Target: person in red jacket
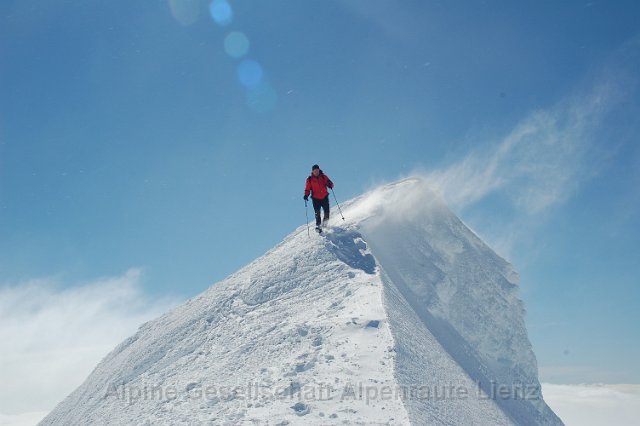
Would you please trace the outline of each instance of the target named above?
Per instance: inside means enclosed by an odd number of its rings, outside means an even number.
[[[325,227],[330,216],[329,195],[327,188],[333,188],[334,186],[333,182],[323,172],[317,164],[312,166],[311,176],[307,177],[304,195],[304,200],[307,201],[311,193],[313,206],[315,212],[316,224],[316,230],[321,231],[321,225]],[[322,208],[324,213],[322,223],[320,216],[320,209]]]

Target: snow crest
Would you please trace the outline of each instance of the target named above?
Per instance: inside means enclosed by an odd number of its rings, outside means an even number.
[[[346,222],[334,217],[326,235],[307,235],[306,225],[300,227],[270,251],[219,283],[155,320],[143,324],[136,334],[119,345],[97,365],[86,381],[43,420],[41,425],[128,424],[387,424],[391,425],[550,424],[562,424],[542,399],[534,355],[526,333],[523,304],[517,297],[516,273],[454,216],[421,179],[407,179],[370,192],[343,204]]]

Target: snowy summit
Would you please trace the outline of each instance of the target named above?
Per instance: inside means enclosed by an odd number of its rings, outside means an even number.
[[[422,179],[411,178],[378,188],[343,204],[344,221],[334,214],[324,235],[309,233],[303,224],[270,251],[219,283],[155,320],[148,322],[105,357],[80,387],[59,404],[40,424],[45,425],[124,424],[270,424],[511,425],[563,424],[542,399],[535,357],[525,329],[523,303],[518,297],[517,273],[456,217]]]

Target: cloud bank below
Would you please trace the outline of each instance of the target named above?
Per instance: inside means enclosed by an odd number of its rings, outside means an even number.
[[[543,383],[542,388],[545,401],[567,425],[580,425],[584,426],[614,424],[619,426],[636,425],[640,414],[640,385],[634,384],[606,385],[563,385]]]

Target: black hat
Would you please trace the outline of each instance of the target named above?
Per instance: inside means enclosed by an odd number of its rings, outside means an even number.
[[[319,165],[315,164],[312,166],[312,171],[316,169],[319,169],[320,168]]]

